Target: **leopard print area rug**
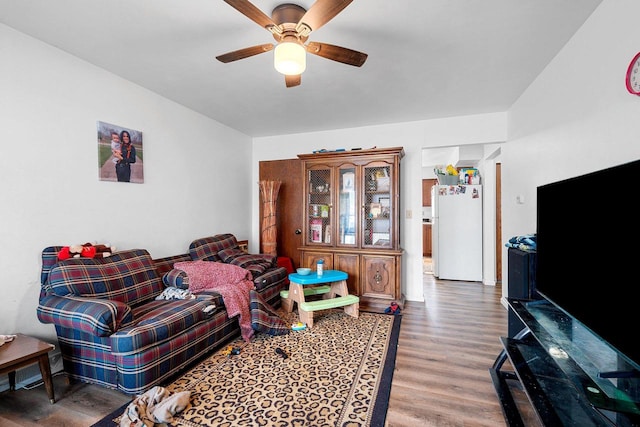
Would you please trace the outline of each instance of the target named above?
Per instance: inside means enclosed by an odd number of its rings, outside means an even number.
[[[361,312],[358,319],[349,316],[339,309],[315,312],[314,326],[301,331],[291,331],[288,335],[273,336],[259,333],[248,344],[239,338],[229,344],[239,350],[239,354],[227,354],[226,347],[212,355],[169,385],[166,389],[172,392],[191,391],[190,405],[175,416],[171,426],[180,427],[291,426],[384,426],[395,359],[401,316]],[[286,314],[281,313],[286,322],[297,322],[296,313]],[[280,348],[285,354],[281,354],[275,350]],[[120,420],[111,418],[117,424]]]

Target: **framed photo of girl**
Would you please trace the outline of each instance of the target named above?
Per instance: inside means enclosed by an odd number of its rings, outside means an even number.
[[[104,122],[98,121],[97,126],[98,152],[98,161],[99,179],[103,181],[138,183],[144,183],[143,166],[143,154],[142,131],[135,130]]]

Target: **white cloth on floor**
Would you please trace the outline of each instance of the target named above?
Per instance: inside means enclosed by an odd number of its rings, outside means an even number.
[[[190,400],[190,391],[177,392],[171,395],[164,387],[156,386],[143,394],[138,396],[128,405],[123,414],[120,421],[120,427],[152,427],[157,423],[169,423],[173,421],[173,416],[186,408]]]

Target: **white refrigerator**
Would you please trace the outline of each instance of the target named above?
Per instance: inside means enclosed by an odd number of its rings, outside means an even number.
[[[440,279],[468,281],[482,281],[482,185],[434,185],[432,191],[432,258],[434,275]]]

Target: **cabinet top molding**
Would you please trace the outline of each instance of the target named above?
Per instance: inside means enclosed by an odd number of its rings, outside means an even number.
[[[297,154],[298,158],[303,160],[335,158],[342,156],[370,156],[373,154],[387,155],[392,154],[398,155],[401,159],[404,155],[404,147],[393,147],[391,148],[379,148],[355,150],[335,151],[331,151],[303,154]]]

